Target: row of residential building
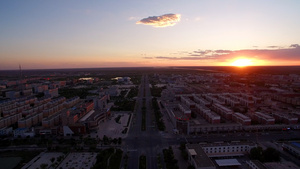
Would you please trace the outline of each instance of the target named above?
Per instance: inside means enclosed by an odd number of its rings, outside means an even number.
[[[250,105],[250,102],[244,101],[247,100],[251,101],[251,104],[260,104],[262,99],[255,97],[248,94],[226,93],[224,94],[189,94],[175,95],[173,100],[161,100],[160,104],[161,103],[165,109],[173,124],[178,130],[184,133],[201,132],[213,131],[217,128],[221,131],[219,127],[213,127],[213,130],[207,130],[202,126],[207,126],[207,124],[201,124],[199,120],[191,118],[191,114],[194,113],[204,119],[211,125],[224,126],[227,130],[232,131],[232,130],[239,131],[244,130],[243,126],[247,126],[252,125],[252,121],[253,121],[260,126],[267,125],[273,125],[276,123],[286,124],[292,126],[298,124],[298,117],[278,112],[274,113],[273,112],[268,114],[265,112],[268,110],[261,110],[264,112],[256,111],[249,111],[245,114],[237,112],[235,112],[230,108],[232,104],[225,99],[225,96],[232,98],[231,100],[238,101],[238,105],[246,106],[246,107]],[[223,121],[228,121],[232,127],[227,128],[228,124]]]

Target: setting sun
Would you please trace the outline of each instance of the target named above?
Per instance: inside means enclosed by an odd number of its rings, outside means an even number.
[[[236,66],[241,67],[249,66],[253,64],[252,61],[253,60],[242,58],[244,59],[238,59],[231,63],[232,66]]]

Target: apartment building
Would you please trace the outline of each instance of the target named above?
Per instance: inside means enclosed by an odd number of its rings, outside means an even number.
[[[221,117],[219,115],[212,111],[210,109],[203,105],[197,104],[196,105],[196,112],[202,116],[206,121],[212,124],[219,124],[221,120]]]
[[[250,150],[255,147],[256,147],[256,144],[247,142],[243,143],[244,142],[233,142],[229,143],[214,143],[208,144],[210,143],[205,144],[201,144],[201,146],[204,151],[208,156],[209,157],[216,157],[233,156],[242,156],[245,154],[250,153]]]
[[[213,143],[207,144],[209,143],[197,144],[186,144],[186,149],[188,153],[188,159],[189,163],[195,167],[197,169],[213,169],[217,168],[214,162],[213,163],[214,158],[222,157],[222,158],[226,157],[243,156],[249,153],[252,148],[256,147],[256,144],[248,142],[234,142],[230,143]],[[220,165],[216,159],[216,164]]]
[[[286,142],[282,144],[282,146],[283,150],[287,151],[292,154],[296,157],[299,158],[300,156],[300,143],[298,142]]]
[[[201,97],[201,95],[197,95],[193,94],[193,98],[195,102],[195,103],[206,106],[210,105],[210,102]]]
[[[297,117],[294,115],[293,115],[286,113],[282,113],[276,112],[278,113],[274,113],[272,114],[275,119],[276,122],[287,124],[297,124],[298,122],[298,117]]]
[[[263,124],[270,125],[275,124],[275,118],[271,116],[264,113],[259,112],[255,112],[253,116],[254,120],[255,120],[261,124]]]
[[[211,109],[222,116],[223,117],[228,120],[231,120],[232,119],[233,111],[230,109],[222,105],[217,103],[213,103],[212,106],[212,108]]]
[[[189,108],[191,108],[189,109],[195,108],[195,102],[190,99],[189,97],[185,96],[180,96],[181,103],[185,105]]]
[[[16,123],[17,121],[18,123],[18,120],[22,118],[22,114],[20,113],[18,113],[13,115],[5,117],[0,117],[0,128],[8,127],[9,126]]]
[[[251,118],[243,114],[239,113],[234,113],[232,116],[232,120],[243,125],[251,125]]]

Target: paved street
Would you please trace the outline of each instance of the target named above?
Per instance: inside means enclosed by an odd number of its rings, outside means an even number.
[[[150,91],[148,77],[143,75],[142,81],[140,87],[134,114],[133,123],[132,123],[129,131],[128,136],[125,140],[126,145],[126,149],[129,153],[128,168],[133,169],[138,169],[139,155],[145,155],[147,160],[147,169],[157,169],[157,154],[162,152],[161,151],[164,146],[161,136],[158,131],[155,125],[155,120],[153,111],[151,103],[151,95]],[[144,131],[141,130],[142,122],[142,112],[143,100],[145,101],[146,111],[146,130]]]

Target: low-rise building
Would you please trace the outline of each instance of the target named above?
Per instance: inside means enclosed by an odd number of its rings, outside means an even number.
[[[216,169],[216,167],[212,161],[206,154],[202,148],[197,144],[188,144],[187,143],[186,148],[188,155],[188,160],[191,165],[195,167],[195,169]]]
[[[282,144],[283,150],[287,151],[292,154],[298,158],[300,157],[300,142],[286,142]]]
[[[217,113],[221,115],[223,117],[228,120],[231,120],[232,118],[233,111],[230,109],[220,104],[216,103],[212,104],[212,110],[213,110]]]
[[[267,169],[267,167],[263,165],[260,161],[256,160],[248,160],[250,161],[246,161],[247,166],[251,169]]]
[[[221,143],[214,143],[208,144],[210,143],[205,144],[201,144],[201,146],[206,154],[209,156],[207,157],[213,157],[236,156],[243,156],[244,154],[248,154],[252,148],[256,147],[256,144],[247,142],[237,142],[225,143],[219,142]]]
[[[213,112],[208,108],[204,105],[196,104],[196,109],[195,109],[197,113],[201,115],[205,120],[212,124],[219,124],[221,120],[221,117],[217,114],[214,112]]]
[[[275,119],[275,121],[279,123],[290,124],[297,124],[298,122],[298,117],[294,116],[296,115],[292,115],[285,113],[273,113],[273,115]]]
[[[271,116],[261,112],[255,112],[254,115],[254,119],[259,122],[259,123],[264,124],[270,125],[275,124],[275,118]]]
[[[216,167],[214,163],[212,162],[212,158],[222,158],[226,157],[243,156],[249,153],[252,148],[256,147],[256,144],[248,142],[237,142],[225,143],[222,142],[218,143],[210,143],[190,144],[186,144],[186,150],[188,154],[189,163],[195,167],[197,169],[215,169]],[[220,166],[221,161],[216,160],[216,163]],[[235,165],[239,162],[237,162],[233,164]],[[226,166],[227,164],[223,165]]]
[[[247,116],[240,113],[234,113],[232,116],[232,120],[243,125],[251,125],[251,118]]]

